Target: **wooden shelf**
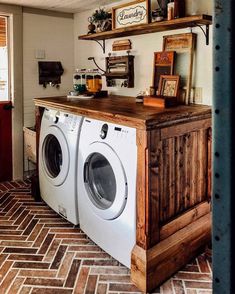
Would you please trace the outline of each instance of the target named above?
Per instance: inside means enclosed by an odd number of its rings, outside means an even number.
[[[116,72],[112,72],[110,73],[105,73],[105,76],[108,77],[123,77],[123,78],[128,76],[128,73],[124,72],[125,73]]]
[[[212,16],[202,14],[204,15],[197,15],[191,16],[170,20],[163,21],[159,22],[155,22],[147,24],[127,27],[104,32],[97,33],[93,34],[79,36],[78,38],[81,40],[103,40],[121,37],[137,35],[145,34],[164,31],[171,30],[180,29],[189,27],[193,27],[205,25],[207,26],[212,24]]]

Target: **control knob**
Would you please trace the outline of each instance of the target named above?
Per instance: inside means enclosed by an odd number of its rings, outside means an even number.
[[[101,129],[100,136],[101,139],[105,139],[107,135],[108,131],[108,125],[106,124],[104,124]]]
[[[60,115],[60,113],[61,112],[57,111],[53,119],[53,121],[56,125],[58,123]]]

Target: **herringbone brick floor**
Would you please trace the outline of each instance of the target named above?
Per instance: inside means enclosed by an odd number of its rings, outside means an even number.
[[[36,294],[40,293],[47,294],[64,294],[71,293],[78,294],[82,293],[91,294],[116,294],[139,293],[135,286],[130,282],[130,271],[104,252],[87,237],[79,228],[69,223],[58,215],[42,202],[35,202],[30,193],[30,181],[17,181],[0,184],[0,294],[12,294],[19,293],[24,294],[29,293]],[[160,287],[153,293],[170,294],[211,294],[211,267],[203,253]]]

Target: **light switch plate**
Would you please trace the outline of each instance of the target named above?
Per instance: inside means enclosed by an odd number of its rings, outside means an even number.
[[[38,59],[45,59],[45,50],[43,49],[37,49],[35,52],[35,58]]]
[[[203,103],[202,102],[202,87],[195,87],[194,92],[194,103],[199,104]]]

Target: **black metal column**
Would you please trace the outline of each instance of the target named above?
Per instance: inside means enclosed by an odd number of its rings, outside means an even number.
[[[235,147],[233,147],[233,135],[235,136],[233,119],[235,119],[234,104],[234,91],[235,83],[233,78],[234,66],[234,59],[233,57],[235,49],[232,49],[232,0],[215,0],[214,5],[213,34],[213,69],[214,73],[213,86],[213,203],[213,231],[212,235],[213,255],[213,294],[226,294],[235,293],[232,277],[233,267],[232,262],[232,244],[234,247],[234,242],[232,239],[232,230],[234,233],[234,228],[232,224],[232,210],[235,209],[233,197],[233,176]]]

